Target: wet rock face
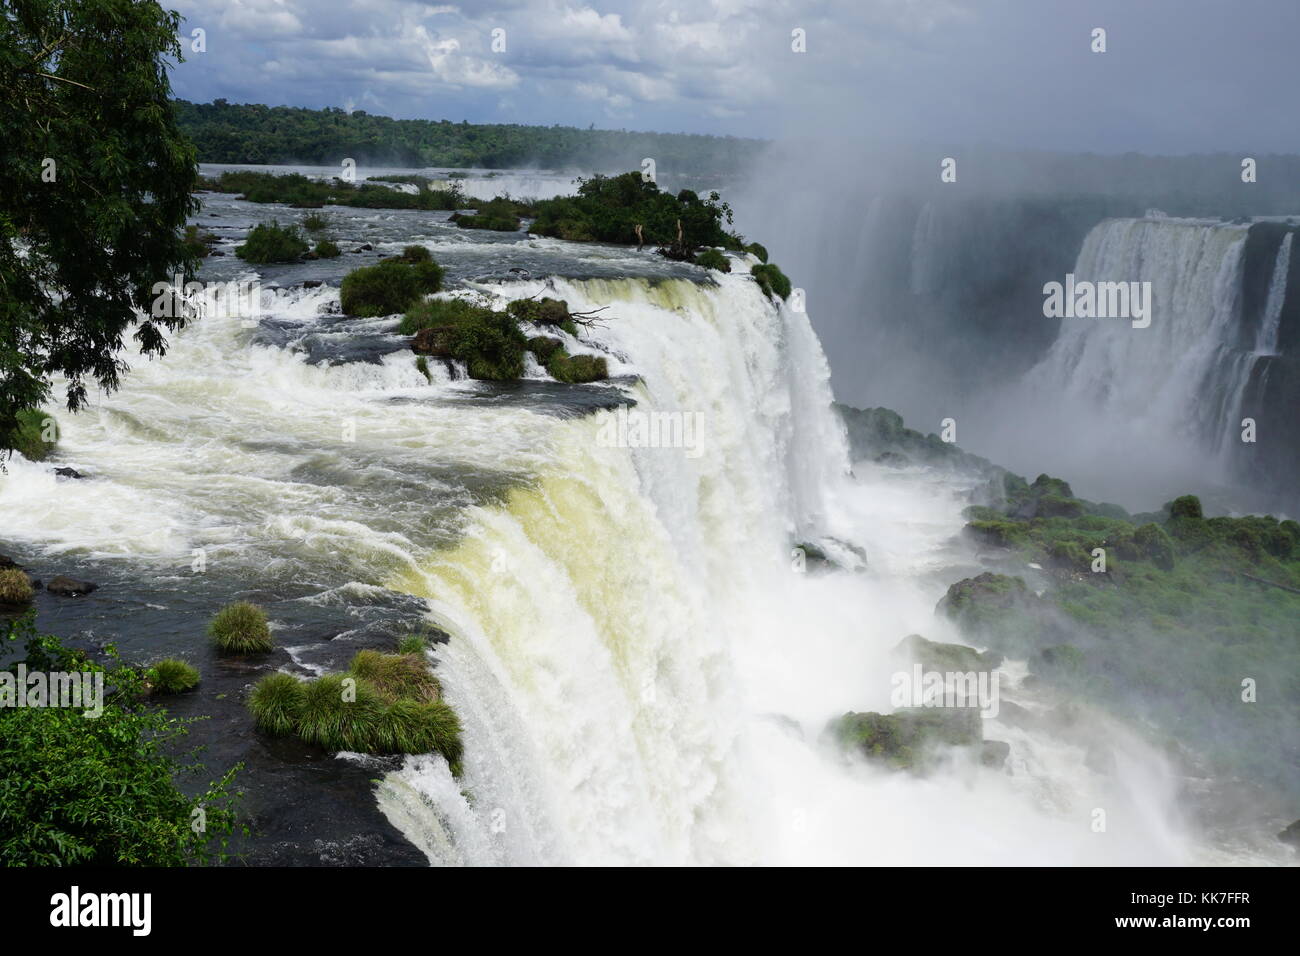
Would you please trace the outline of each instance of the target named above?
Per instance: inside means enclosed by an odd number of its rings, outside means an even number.
[[[1003,662],[1003,656],[995,652],[981,652],[969,646],[931,641],[918,634],[912,634],[903,639],[894,649],[899,658],[922,664],[927,670],[972,672],[985,671],[998,667]]]
[[[98,584],[82,581],[63,575],[54,577],[45,588],[51,593],[63,596],[82,596],[97,590]]]
[[[943,747],[982,747],[984,742],[979,709],[960,707],[955,708],[906,708],[893,714],[865,713],[849,713],[831,722],[827,732],[844,748],[895,769],[923,770],[932,756]]]
[[[452,339],[456,330],[454,326],[439,326],[422,329],[416,332],[412,344],[412,349],[416,354],[448,359],[452,354]]]

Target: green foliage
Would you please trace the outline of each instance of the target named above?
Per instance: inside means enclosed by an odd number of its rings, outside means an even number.
[[[641,225],[643,241],[666,246],[676,243],[680,222],[683,248],[693,249],[703,246],[724,246],[735,241],[722,227],[733,222],[730,207],[714,192],[706,200],[689,190],[683,190],[675,196],[660,190],[656,183],[644,180],[638,171],[611,177],[598,175],[586,180],[579,178],[577,195],[541,201],[535,204],[536,217],[530,228],[533,234],[577,241],[593,240],[627,245],[638,244],[637,225]]]
[[[920,769],[927,751],[937,747],[974,746],[983,741],[978,712],[967,708],[908,708],[893,714],[867,713],[848,713],[831,721],[827,729],[829,735],[840,747],[885,764],[895,769]]]
[[[251,230],[244,243],[236,247],[236,255],[246,261],[256,264],[292,262],[298,261],[309,249],[308,243],[302,239],[296,226],[280,227],[276,220],[269,223],[260,223]]]
[[[155,694],[173,694],[188,691],[200,683],[200,675],[197,669],[182,660],[169,658],[157,662],[146,671],[146,682]]]
[[[757,241],[744,246],[743,251],[747,252],[755,256],[763,263],[768,263],[768,253],[765,247]]]
[[[277,672],[265,676],[255,685],[248,699],[248,706],[258,729],[272,736],[283,736],[294,732],[302,715],[305,702],[305,691],[303,682],[287,673]]]
[[[415,362],[416,368],[425,378],[428,382],[432,383],[432,376],[428,364],[426,356],[422,355],[418,355]]]
[[[201,233],[197,225],[186,225],[183,234],[183,241],[187,254],[194,259],[207,257],[210,253],[210,246],[219,240],[213,233]]]
[[[29,617],[9,625],[8,642],[25,637],[28,670],[101,673],[105,690],[103,714],[87,719],[81,710],[67,707],[0,708],[0,861],[3,866],[173,866],[219,862],[236,827],[232,786],[238,765],[191,798],[178,789],[173,778],[199,766],[182,764],[172,754],[190,722],[173,718],[140,702],[144,687],[139,674],[121,664],[110,646],[107,666],[66,648],[57,638],[37,635]],[[191,825],[199,808],[204,812],[205,826],[199,833]]]
[[[81,408],[91,383],[111,392],[127,367],[120,354],[129,331],[143,355],[160,356],[165,349],[165,333],[184,324],[182,316],[153,318],[154,284],[180,274],[189,281],[197,264],[185,244],[181,230],[198,205],[191,196],[197,177],[195,152],[175,122],[168,79],[172,61],[180,58],[180,16],[149,0],[34,0],[5,6],[0,19],[0,82],[5,105],[0,112],[0,164],[5,176],[0,203],[0,441],[14,434],[17,412],[39,406],[50,397],[51,383],[60,375],[69,410]]]
[[[510,302],[507,307],[507,312],[519,320],[534,324],[559,326],[571,320],[571,315],[566,301],[547,297],[540,299],[523,299]]]
[[[330,240],[321,240],[317,242],[314,251],[315,255],[320,258],[336,258],[341,254],[338,245]]]
[[[534,211],[534,204],[517,201],[506,196],[497,198],[478,204],[474,215],[456,213],[449,219],[461,228],[480,229],[509,232],[517,231],[521,226],[521,216],[531,216]]]
[[[535,336],[528,339],[527,344],[527,349],[533,352],[539,362],[545,365],[557,351],[564,352],[563,344],[560,339],[550,336]]]
[[[492,315],[492,310],[462,298],[436,298],[419,301],[408,309],[399,325],[399,331],[403,334],[412,335],[420,329],[456,325],[467,322],[479,321]]]
[[[329,750],[379,754],[409,754],[440,753],[448,760],[454,774],[460,775],[463,750],[460,721],[454,711],[440,699],[440,685],[425,660],[423,639],[412,634],[403,640],[396,655],[367,650],[356,653],[347,672],[324,675],[306,682],[281,673],[265,676],[256,686],[247,703],[259,729],[277,736],[293,733],[305,741]]]
[[[451,356],[466,363],[469,377],[482,380],[507,381],[518,379],[524,372],[524,357],[527,341],[513,316],[505,312],[490,311],[476,318],[459,324],[451,337]]]
[[[790,281],[775,264],[764,264],[753,267],[751,273],[766,296],[776,295],[783,299],[788,298],[792,289]]]
[[[0,569],[0,605],[18,605],[30,603],[34,596],[34,589],[27,575],[22,569],[14,567]]]
[[[215,615],[209,626],[209,631],[219,649],[225,652],[237,654],[264,653],[270,652],[274,646],[265,612],[251,602],[241,601],[227,606]]]
[[[52,417],[39,409],[29,408],[19,410],[14,417],[16,425],[0,445],[20,453],[30,461],[43,461],[55,446],[56,440],[46,440],[47,434],[52,439],[57,437],[57,425]]]
[[[1203,517],[1202,507],[1199,498],[1193,495],[1185,495],[1174,500],[1169,506],[1169,513],[1172,518],[1190,518],[1199,519]]]
[[[413,633],[402,637],[398,644],[398,654],[424,654],[428,648],[428,641],[424,635]]]
[[[197,146],[200,161],[218,163],[304,163],[335,165],[348,155],[376,164],[417,167],[505,169],[536,165],[546,168],[626,168],[646,156],[656,157],[662,169],[690,169],[707,177],[732,173],[762,145],[757,140],[689,134],[669,134],[510,124],[486,125],[425,120],[399,120],[336,108],[320,110],[231,104],[219,99],[208,105],[175,100],[173,107],[179,123]],[[407,174],[374,178],[396,182],[419,182],[419,178]],[[451,173],[448,178],[463,178],[463,173]]]
[[[302,221],[302,228],[309,233],[314,233],[323,231],[329,227],[329,219],[326,215],[316,212],[310,212]]]
[[[551,353],[545,364],[546,369],[557,381],[565,383],[585,383],[608,378],[607,363],[605,357],[586,354],[574,356],[570,356],[562,349]]]
[[[450,218],[461,228],[505,232],[514,232],[518,230],[521,222],[517,219],[494,217],[481,215],[458,214]]]
[[[404,312],[416,304],[424,295],[439,291],[442,285],[443,269],[431,260],[412,264],[395,258],[382,261],[378,264],[354,270],[344,277],[341,286],[341,307],[344,314],[361,317],[375,317]]]
[[[203,179],[198,188],[225,193],[239,194],[246,200],[259,204],[284,203],[294,207],[316,209],[328,204],[358,208],[453,210],[463,205],[464,198],[454,186],[439,190],[421,190],[413,194],[369,182],[357,184],[338,179],[327,181],[315,179],[296,173],[284,174],[248,170],[224,172],[214,179]]]
[[[731,272],[730,259],[717,249],[707,248],[699,253],[694,260],[695,265],[727,273]]]

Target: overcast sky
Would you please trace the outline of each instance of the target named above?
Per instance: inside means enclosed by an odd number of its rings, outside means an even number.
[[[182,12],[186,43],[195,27],[206,31],[206,53],[190,52],[172,77],[176,95],[188,99],[354,109],[398,117],[719,133],[773,138],[849,131],[885,141],[938,141],[1100,152],[1300,151],[1297,69],[1300,58],[1300,0],[615,0],[502,0],[441,4],[394,0],[162,0]],[[1106,30],[1106,53],[1091,52],[1093,28]],[[805,31],[806,53],[792,51],[792,30]]]

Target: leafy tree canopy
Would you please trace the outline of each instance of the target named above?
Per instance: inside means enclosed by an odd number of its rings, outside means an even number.
[[[120,354],[129,328],[143,355],[163,355],[166,332],[183,324],[180,318],[149,319],[153,284],[179,271],[188,279],[195,264],[183,244],[179,229],[196,206],[191,196],[197,177],[194,150],[176,125],[170,103],[167,57],[179,58],[179,15],[145,0],[0,0],[0,83],[6,106],[0,113],[0,165],[7,181],[0,193],[0,447],[7,447],[18,411],[47,400],[54,376],[62,374],[69,409],[80,407],[91,384],[112,390],[127,367]]]

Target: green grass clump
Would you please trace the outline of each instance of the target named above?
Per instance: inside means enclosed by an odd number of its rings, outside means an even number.
[[[437,189],[423,188],[414,193],[391,189],[374,182],[355,184],[336,178],[329,181],[315,179],[299,174],[278,174],[253,171],[228,171],[215,178],[201,180],[201,187],[219,192],[242,194],[246,200],[257,203],[283,203],[298,208],[319,208],[327,204],[361,208],[453,210],[463,207],[465,199],[455,186]],[[421,177],[406,177],[394,180],[390,177],[371,177],[385,181],[411,182]]]
[[[341,253],[337,244],[330,240],[321,240],[317,242],[314,251],[315,255],[319,258],[334,258],[339,257]]]
[[[743,247],[743,251],[747,252],[755,256],[763,263],[768,263],[768,253],[765,247],[761,244],[757,242],[753,242]]]
[[[323,231],[329,227],[329,220],[327,216],[321,213],[315,212],[310,212],[302,221],[302,226],[305,231],[314,233]]]
[[[547,370],[557,381],[572,384],[608,379],[607,363],[605,357],[586,354],[569,357],[562,349],[551,354],[546,363]]]
[[[13,605],[30,603],[34,596],[34,589],[26,573],[20,569],[15,567],[11,568],[0,569],[0,604]]]
[[[283,736],[295,732],[303,712],[306,695],[304,683],[291,675],[281,672],[265,675],[255,686],[249,696],[248,706],[259,730],[275,736]]]
[[[422,300],[409,307],[398,327],[401,334],[412,335],[421,329],[457,325],[467,322],[480,320],[492,314],[492,310],[462,298],[447,298]]]
[[[412,633],[402,637],[398,644],[398,654],[424,654],[428,648],[428,640],[424,635]]]
[[[209,631],[220,650],[230,653],[242,654],[270,652],[274,647],[265,611],[250,602],[240,601],[223,608],[213,619],[209,626]]]
[[[57,423],[53,417],[36,408],[20,409],[16,414],[16,425],[8,434],[3,444],[7,447],[20,453],[30,461],[41,461],[46,458],[57,442]]]
[[[415,363],[417,371],[421,373],[428,382],[432,383],[432,375],[429,368],[426,355],[417,355]]]
[[[571,320],[567,301],[546,297],[541,299],[525,299],[512,301],[507,307],[507,312],[519,320],[541,325],[561,326]]]
[[[345,276],[341,285],[341,307],[344,314],[361,317],[375,317],[405,312],[427,294],[439,291],[442,285],[443,269],[431,260],[411,264],[396,258],[383,261],[376,265],[357,269]]]
[[[470,377],[481,380],[510,381],[518,379],[524,372],[524,355],[527,341],[513,317],[503,312],[490,312],[474,320],[461,323],[454,332],[451,343],[452,357],[465,362]]]
[[[160,694],[172,694],[184,692],[198,685],[200,678],[198,670],[184,661],[169,658],[160,661],[150,667],[146,674],[146,679],[153,692]]]
[[[528,338],[527,349],[533,352],[539,362],[545,365],[553,354],[559,351],[563,351],[563,344],[560,339],[550,336],[536,336]]]
[[[372,650],[362,650],[355,655],[350,665],[350,673],[365,681],[387,699],[408,698],[414,700],[431,702],[440,698],[440,685],[427,664],[422,652],[409,654],[386,654]]]
[[[697,254],[694,260],[695,265],[727,273],[731,271],[730,259],[717,249],[707,248]]]
[[[424,656],[425,642],[419,635],[408,635],[399,645],[399,653],[393,654],[364,649],[355,655],[347,672],[326,675],[306,683],[286,674],[271,674],[259,681],[247,703],[259,729],[275,735],[295,734],[305,741],[328,750],[378,754],[409,754],[440,753],[449,763],[454,774],[460,775],[463,750],[459,718],[441,698],[440,685]]]
[[[506,232],[514,232],[518,230],[521,222],[515,218],[494,217],[483,215],[457,214],[451,218],[459,228]]]
[[[792,290],[790,281],[775,264],[764,264],[753,267],[751,273],[766,296],[776,295],[783,299],[787,299]]]
[[[255,225],[244,243],[236,247],[236,255],[246,261],[256,264],[296,262],[309,250],[309,244],[301,238],[296,226],[280,227],[277,221]]]

